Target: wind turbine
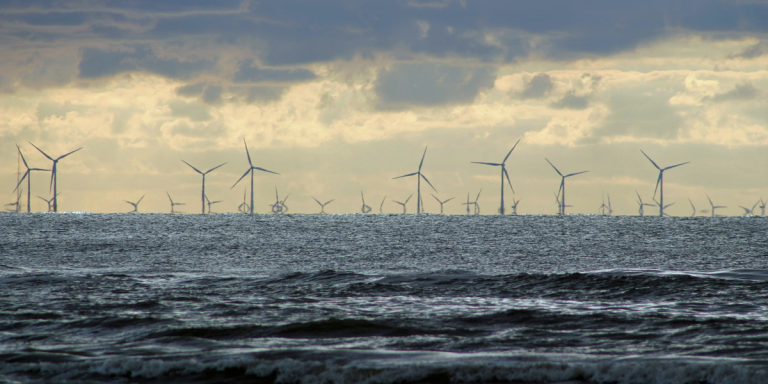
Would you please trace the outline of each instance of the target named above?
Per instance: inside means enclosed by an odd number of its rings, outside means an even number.
[[[249,213],[249,206],[246,202],[246,198],[247,188],[244,188],[244,190],[243,203],[238,206],[238,211],[242,213]]]
[[[607,207],[607,205],[605,203],[605,196],[603,193],[602,200],[603,198],[601,206],[599,208],[600,212],[601,210],[601,215],[605,215],[605,210]]]
[[[166,193],[170,201],[171,208],[171,212],[169,213],[173,214],[176,213],[174,207],[177,205],[185,205],[185,203],[175,203],[172,199],[169,193],[166,190]]]
[[[20,204],[22,193],[23,195],[23,188],[22,188],[17,191],[16,200],[15,202],[9,203],[4,206],[14,206],[13,210],[9,209],[5,209],[8,211],[16,212],[16,213],[20,212],[21,208],[21,202]]]
[[[480,213],[480,207],[478,203],[480,194],[481,194],[482,190],[482,188],[481,188],[478,193],[474,202],[471,203],[474,205],[474,213],[475,215],[479,215]]]
[[[667,206],[664,206],[663,189],[663,177],[664,171],[683,165],[688,164],[688,162],[681,163],[663,168],[659,167],[646,153],[641,150],[643,154],[659,171],[659,175],[657,179],[656,187],[654,193],[654,199],[657,191],[660,191],[660,199],[658,204],[660,209],[659,214],[660,218],[664,216],[664,210]]]
[[[380,214],[384,213],[383,212],[383,206],[385,202],[387,195],[385,195],[380,205]]]
[[[745,210],[744,215],[752,215],[754,210],[759,202],[759,201],[755,203],[751,209],[743,206],[738,206],[741,208]]]
[[[690,204],[692,208],[692,213],[690,217],[694,217],[696,214],[696,209],[690,198],[688,198]]]
[[[572,173],[565,175],[562,174],[549,160],[545,158],[545,159],[561,177],[560,188],[558,194],[559,195],[560,207],[559,214],[564,216],[566,207],[565,200],[565,179],[569,177],[581,174],[588,172],[589,171],[583,171]]]
[[[52,204],[54,197],[50,198],[51,199],[46,199],[38,195],[37,197],[46,202],[48,206],[48,212],[52,212],[53,211]]]
[[[448,202],[454,199],[454,197],[452,197],[444,201],[442,201],[439,199],[433,194],[431,195],[437,200],[440,205],[440,212],[441,216],[444,212],[443,211],[443,205]]]
[[[712,201],[708,195],[706,195],[711,206],[711,216],[714,217],[719,215],[716,215],[715,210],[718,208],[727,208],[727,206],[718,206],[714,205]]]
[[[395,201],[397,200],[391,200],[394,202],[401,205],[403,208],[403,214],[406,214],[407,212],[406,205],[410,199],[413,195],[412,193],[405,201],[406,202]]]
[[[51,173],[51,181],[50,183],[53,187],[53,212],[58,212],[57,195],[58,197],[57,186],[57,165],[58,161],[82,149],[83,147],[77,149],[58,157],[54,159],[44,152],[39,148],[30,142],[30,144],[34,147],[40,152],[47,158],[53,162]],[[49,186],[49,192],[50,190],[50,184]]]
[[[127,203],[133,206],[134,208],[134,210],[129,212],[129,213],[133,213],[134,212],[138,213],[138,206],[145,196],[144,194],[136,203],[130,201],[124,200]]]
[[[314,200],[321,206],[321,210],[320,214],[325,214],[324,209],[325,205],[326,205],[334,201],[335,199],[330,200],[324,203],[321,203],[320,201],[313,197]]]
[[[761,208],[761,216],[765,216],[766,204],[766,202],[761,198],[759,201],[760,205],[757,206],[760,208]]]
[[[363,214],[367,214],[371,211],[371,207],[367,205],[366,204],[364,198],[363,191],[361,191],[362,205],[361,211]]]
[[[636,189],[636,194],[638,199],[637,201],[639,205],[639,214],[642,218],[644,215],[644,207],[647,206],[655,206],[654,204],[646,203],[643,202],[641,197],[640,196]]]
[[[461,203],[466,206],[466,214],[469,215],[470,213],[470,205],[472,204],[469,199],[470,197],[469,193],[468,192],[467,199],[466,203]]]
[[[253,166],[251,158],[248,150],[246,141],[243,139],[249,164],[249,168],[237,181],[231,188],[231,189],[235,187],[249,172],[251,176],[251,184],[250,207],[250,214],[253,214],[254,200],[254,193],[253,189],[254,177],[254,171],[257,170],[265,172],[279,175],[279,173],[267,170],[263,168]]]
[[[418,168],[418,171],[416,172],[404,175],[393,178],[394,179],[413,176],[417,176],[417,213],[422,213],[422,200],[420,192],[420,183],[422,178],[431,186],[436,193],[438,191],[434,187],[429,181],[421,172],[421,171],[426,153],[428,147],[425,147],[425,150]]]
[[[208,214],[211,214],[211,206],[214,204],[222,202],[221,200],[215,201],[210,201],[208,197],[206,195],[205,198],[208,208]]]
[[[286,204],[285,203],[290,195],[289,193],[282,201],[279,198],[278,192],[277,188],[275,188],[275,192],[276,202],[270,206],[272,206],[272,210],[271,208],[273,214],[282,214],[287,212],[288,208]]]
[[[16,144],[18,153],[20,155],[24,165],[27,169],[26,171],[18,182],[16,187],[14,190],[15,193],[19,188],[19,187],[25,178],[27,179],[27,213],[31,213],[31,171],[51,171],[48,169],[34,168],[30,168],[25,159],[23,155],[20,151],[20,147]]]
[[[513,211],[512,215],[518,215],[517,211],[517,207],[519,203],[522,200],[515,200],[514,195],[513,197],[513,204],[511,207]]]
[[[605,194],[607,195],[608,205],[607,204],[608,211],[608,215],[612,215],[612,212],[613,214],[611,203],[610,196],[609,194]]]
[[[514,145],[505,157],[501,163],[477,162],[471,162],[473,163],[493,166],[497,166],[501,168],[500,175],[501,173],[501,202],[499,212],[501,215],[505,215],[504,194],[504,183],[505,177],[513,193],[514,191],[508,173],[506,169],[505,164],[512,152],[521,140],[521,137]]]
[[[205,188],[205,176],[209,173],[218,168],[226,164],[226,162],[219,165],[210,169],[205,172],[202,172],[187,162],[182,159],[181,161],[183,162],[193,169],[193,170],[202,175],[202,181],[201,204],[201,214],[205,214],[206,199]]]

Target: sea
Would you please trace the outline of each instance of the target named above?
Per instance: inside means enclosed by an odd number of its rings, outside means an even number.
[[[432,215],[264,215],[218,214],[210,215],[43,213],[0,215],[0,383],[382,383],[512,383],[516,384],[637,383],[768,383],[768,217],[639,217],[590,215],[454,216]]]

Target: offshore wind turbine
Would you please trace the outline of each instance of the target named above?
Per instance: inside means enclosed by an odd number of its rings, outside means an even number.
[[[443,207],[444,204],[454,199],[454,197],[452,197],[444,201],[442,201],[439,199],[433,194],[431,195],[437,200],[440,205],[440,214],[444,214]]]
[[[513,204],[511,207],[513,211],[512,215],[518,215],[517,211],[517,207],[519,203],[522,200],[515,200],[515,198],[513,195]]]
[[[20,147],[16,144],[18,153],[22,160],[24,165],[27,169],[26,171],[18,182],[14,191],[15,193],[19,188],[25,177],[27,181],[27,213],[31,213],[31,171],[51,171],[48,169],[34,168],[30,168],[23,155],[20,151]]]
[[[244,188],[243,203],[238,206],[238,211],[241,213],[249,213],[249,206],[246,202],[246,198],[247,188]]]
[[[54,159],[32,143],[29,143],[34,147],[40,152],[47,158],[53,162],[51,173],[51,184],[53,188],[53,212],[58,212],[57,195],[58,197],[57,186],[57,165],[58,161],[82,149],[83,147],[77,149],[58,157]],[[49,193],[51,188],[49,184]]]
[[[207,203],[208,209],[208,214],[211,214],[211,206],[214,204],[222,202],[221,200],[215,201],[210,201],[206,195],[205,198],[205,199]]]
[[[49,199],[46,199],[38,195],[37,197],[46,202],[48,206],[48,212],[53,212],[52,203],[54,199],[53,197]]]
[[[712,201],[708,195],[706,195],[711,206],[711,216],[714,217],[719,215],[716,215],[715,210],[718,208],[727,208],[727,206],[718,206],[714,205]]]
[[[124,200],[127,203],[133,206],[134,208],[134,210],[129,212],[130,213],[137,212],[138,214],[138,206],[145,196],[144,194],[136,203],[130,201]]]
[[[688,198],[690,204],[692,208],[692,213],[690,217],[694,217],[696,214],[696,209],[690,198]]]
[[[364,198],[363,191],[361,191],[362,204],[361,211],[363,214],[367,214],[371,212],[371,210],[372,210],[370,206],[366,205]]]
[[[178,205],[185,205],[185,203],[177,203],[173,201],[169,193],[166,190],[166,193],[168,197],[170,202],[171,210],[170,212],[171,214],[176,213],[174,207]]]
[[[761,209],[761,216],[765,216],[766,204],[766,203],[761,197],[759,201],[760,205],[757,206]]]
[[[759,201],[753,205],[751,209],[743,206],[738,206],[743,209],[745,210],[744,215],[752,215],[754,210],[759,202]]]
[[[588,172],[589,171],[583,171],[572,173],[565,175],[562,174],[549,160],[545,158],[545,159],[552,167],[561,177],[560,188],[558,194],[559,195],[560,207],[559,214],[564,216],[566,207],[565,200],[565,180],[566,178],[581,174]]]
[[[514,145],[505,157],[501,163],[477,162],[470,162],[476,164],[480,164],[493,166],[497,166],[501,168],[500,175],[501,173],[501,194],[500,207],[499,211],[500,215],[505,215],[504,194],[504,181],[506,177],[506,179],[513,193],[514,193],[510,178],[506,169],[505,164],[512,152],[519,143],[521,139],[521,137]]]
[[[413,195],[412,193],[405,201],[406,202],[395,201],[397,200],[391,200],[394,202],[401,205],[403,208],[403,214],[406,214],[407,212],[406,205],[410,199]]]
[[[336,199],[332,199],[324,203],[322,203],[317,199],[313,197],[314,200],[321,206],[321,210],[320,214],[325,214],[324,209],[325,206],[330,203],[334,201]]]
[[[423,210],[422,205],[422,200],[420,190],[420,184],[422,178],[431,186],[436,193],[437,191],[428,179],[421,172],[423,164],[427,149],[426,146],[420,163],[417,172],[412,172],[414,173],[407,174],[393,178],[394,179],[413,176],[417,176],[417,213],[422,213]]]
[[[22,195],[23,195],[23,188],[22,188],[17,191],[16,200],[15,202],[5,204],[5,206],[11,206],[15,207],[11,210],[12,209],[5,209],[8,211],[16,212],[16,213],[20,212],[21,208],[21,203],[20,203]]]
[[[383,212],[383,206],[385,202],[387,195],[385,195],[380,205],[380,214],[384,213]]]
[[[275,187],[275,192],[276,202],[270,206],[272,206],[272,210],[271,208],[273,214],[282,214],[287,212],[288,208],[286,204],[285,203],[290,195],[289,193],[283,200],[279,199],[278,191]]]
[[[226,162],[219,165],[210,169],[205,172],[202,172],[187,162],[182,159],[181,161],[185,163],[195,171],[201,175],[202,175],[202,181],[201,204],[201,214],[205,214],[206,199],[205,188],[205,176],[209,173],[218,168],[226,164]]]
[[[254,200],[254,193],[253,189],[254,177],[254,171],[257,170],[265,172],[279,175],[279,173],[264,169],[265,168],[258,167],[254,167],[249,153],[245,139],[243,139],[249,164],[249,168],[237,181],[231,188],[231,189],[235,187],[244,177],[250,173],[251,179],[251,184],[250,207],[250,214],[253,214]]]
[[[663,179],[664,171],[680,166],[690,163],[688,162],[681,163],[663,168],[659,167],[646,153],[640,150],[643,154],[659,171],[659,175],[657,179],[656,187],[654,193],[654,199],[658,190],[660,193],[660,199],[658,204],[660,209],[659,214],[660,218],[664,216],[664,209],[668,206],[664,206],[663,187]]]
[[[640,196],[638,191],[636,189],[637,201],[639,205],[639,214],[642,218],[644,215],[644,207],[647,206],[655,206],[654,204],[646,203],[643,202],[641,197]]]
[[[478,193],[474,202],[471,203],[474,205],[474,213],[475,215],[479,215],[480,213],[480,207],[478,201],[479,201],[479,197],[482,191],[482,188],[481,188]]]

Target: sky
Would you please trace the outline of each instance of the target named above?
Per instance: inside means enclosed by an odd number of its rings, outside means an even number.
[[[506,162],[514,193],[506,186],[507,210],[514,195],[520,214],[555,214],[560,178],[545,159],[565,173],[589,170],[566,181],[568,213],[596,213],[608,194],[615,214],[638,214],[637,193],[646,201],[652,200],[658,172],[640,150],[661,166],[691,162],[665,172],[664,190],[670,216],[690,216],[692,200],[698,215],[709,215],[708,195],[723,215],[740,215],[768,192],[768,2],[743,0],[639,1],[268,1],[0,1],[0,195],[6,204],[15,201],[18,144],[31,167],[49,168],[51,164],[30,142],[54,157],[84,147],[58,164],[59,211],[126,212],[144,194],[140,212],[169,212],[168,191],[186,213],[200,213],[201,177],[181,161],[185,160],[203,171],[227,162],[206,177],[206,191],[216,212],[237,212],[249,179],[231,187],[248,168],[244,139],[255,165],[281,174],[255,174],[255,212],[268,213],[277,189],[293,213],[319,213],[318,201],[337,199],[325,208],[328,213],[359,213],[361,190],[376,213],[385,196],[384,213],[403,212],[397,203],[416,191],[416,178],[392,179],[417,170],[423,151],[427,150],[422,171],[437,190],[421,185],[426,212],[440,212],[436,199],[456,198],[445,205],[445,213],[464,214],[464,201],[482,191],[479,202],[483,214],[495,214],[499,207],[500,169],[470,162],[500,162],[518,139],[520,143]],[[45,211],[48,205],[36,196],[49,197],[49,173],[32,173],[33,211]],[[414,197],[407,208],[416,212]]]

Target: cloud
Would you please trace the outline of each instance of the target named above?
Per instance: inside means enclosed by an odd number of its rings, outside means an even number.
[[[589,106],[589,96],[585,95],[578,95],[573,91],[568,91],[562,98],[550,104],[551,108],[562,109],[574,109],[578,110],[585,109]]]
[[[754,45],[737,54],[729,56],[732,58],[739,58],[752,59],[760,57],[764,55],[768,54],[768,41],[762,41]]]
[[[277,69],[261,68],[257,66],[253,66],[246,62],[241,62],[237,71],[232,78],[235,83],[262,83],[266,82],[275,83],[283,83],[304,81],[311,80],[316,78],[315,74],[308,70],[304,69]]]
[[[188,103],[181,100],[173,100],[167,104],[171,110],[171,115],[175,117],[185,117],[196,122],[207,121],[211,120],[211,116],[208,107],[196,102]]]
[[[378,98],[378,107],[382,109],[403,109],[413,105],[422,106],[435,106],[451,104],[463,104],[472,102],[481,90],[491,88],[496,74],[491,67],[463,67],[434,63],[422,64],[398,64],[387,70],[383,70],[379,75],[373,88]]]
[[[629,92],[611,95],[608,103],[609,113],[601,125],[593,131],[594,139],[605,137],[632,137],[636,139],[650,138],[657,139],[676,139],[685,121],[681,116],[668,102],[666,98],[655,95],[634,94]]]
[[[544,72],[537,74],[525,83],[524,88],[519,94],[520,99],[539,99],[545,97],[554,89],[554,85],[550,76]]]
[[[704,100],[711,100],[715,102],[737,101],[742,100],[751,100],[756,98],[759,92],[751,83],[744,83],[738,84],[732,90],[725,92],[716,94],[710,97],[705,97]]]
[[[137,45],[120,51],[109,51],[96,48],[85,48],[82,52],[81,60],[78,66],[79,77],[85,79],[100,78],[115,75],[120,73],[137,71],[151,73],[174,79],[187,79],[203,72],[212,70],[215,66],[214,61],[193,58],[182,60],[175,58],[159,58],[152,49],[146,46]]]

